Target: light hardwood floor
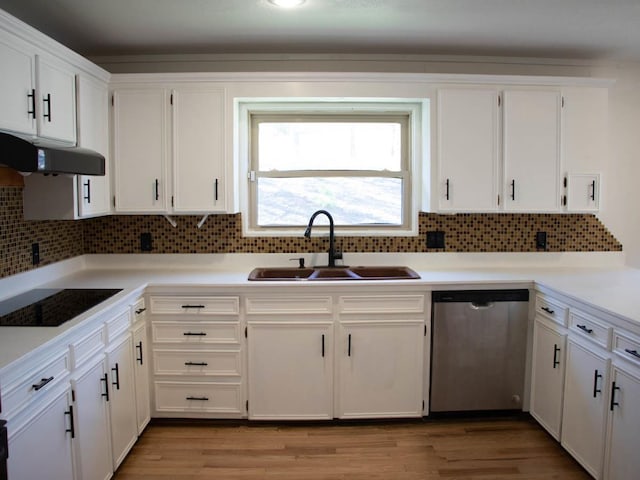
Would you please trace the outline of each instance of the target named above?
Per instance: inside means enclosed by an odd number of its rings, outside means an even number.
[[[248,422],[242,423],[206,422],[154,422],[148,427],[114,477],[115,480],[128,480],[293,479],[317,480],[326,479],[364,480],[389,479],[397,480],[442,479],[586,480],[591,478],[567,453],[530,418],[500,418],[496,419],[453,419],[379,423],[279,424]]]

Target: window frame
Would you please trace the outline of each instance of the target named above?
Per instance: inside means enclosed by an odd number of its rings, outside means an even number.
[[[301,236],[301,226],[261,226],[257,224],[257,180],[261,177],[291,178],[310,177],[365,177],[399,178],[402,182],[402,223],[395,224],[336,225],[336,232],[342,235],[359,236],[400,236],[417,235],[417,219],[421,192],[420,145],[419,139],[424,133],[421,126],[424,113],[423,99],[405,99],[378,101],[368,99],[354,102],[340,99],[325,99],[321,102],[279,101],[257,101],[253,99],[237,100],[239,149],[238,156],[243,158],[241,176],[247,179],[241,191],[244,236]],[[319,121],[345,121],[360,119],[381,121],[402,119],[404,124],[401,130],[401,171],[363,170],[300,170],[257,172],[257,130],[254,126],[254,119],[293,121],[300,119]]]

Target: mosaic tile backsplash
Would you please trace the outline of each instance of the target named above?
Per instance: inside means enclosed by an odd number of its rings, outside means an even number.
[[[153,253],[290,253],[325,252],[328,246],[326,237],[303,238],[303,228],[299,237],[242,237],[241,215],[211,215],[201,229],[195,228],[201,216],[175,216],[177,227],[172,227],[162,216],[110,216],[78,221],[25,221],[22,216],[22,189],[18,187],[0,187],[0,250],[2,254],[1,278],[31,269],[31,243],[40,243],[41,266],[86,253],[140,253],[140,233],[151,232]],[[336,245],[345,252],[536,252],[535,235],[539,230],[547,232],[547,251],[621,251],[623,247],[593,214],[473,214],[443,215],[428,213],[419,213],[419,237],[353,237],[337,236]],[[426,231],[445,231],[445,249],[426,249]]]

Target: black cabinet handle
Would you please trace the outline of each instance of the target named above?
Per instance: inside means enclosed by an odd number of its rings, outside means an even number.
[[[446,200],[449,200],[450,198],[450,181],[447,177],[445,184],[446,188],[445,195]]]
[[[184,365],[187,366],[208,366],[208,363],[206,362],[185,362]]]
[[[182,305],[181,308],[186,309],[200,309],[205,308],[205,305],[194,305],[189,304],[185,305]]]
[[[558,344],[554,344],[554,348],[553,365],[554,370],[560,363],[558,359],[557,358],[558,353],[560,352],[560,348],[556,345]]]
[[[625,349],[625,352],[635,357],[640,358],[640,354],[637,350]]]
[[[348,334],[348,355],[350,358],[351,354],[351,334]]]
[[[52,112],[51,98],[51,94],[47,94],[47,95],[43,100],[43,104],[47,105],[46,113],[43,114],[43,118],[47,119],[49,123],[50,122],[52,121],[52,116],[51,112]]]
[[[71,439],[75,438],[75,430],[74,421],[73,406],[69,406],[69,411],[65,412],[64,413],[64,414],[69,416],[69,428],[65,430],[66,432],[71,434]]]
[[[90,182],[90,179],[87,179],[86,183],[82,184],[86,187],[86,195],[83,197],[90,205],[91,201]]]
[[[157,179],[155,179],[155,200],[158,201],[159,199],[159,180]]]
[[[101,378],[101,382],[104,382],[104,393],[101,394],[102,398],[103,396],[108,403],[109,399],[109,395],[108,378],[108,374],[106,373],[105,372],[103,378]]]
[[[215,201],[218,201],[219,195],[219,181],[216,177],[214,184],[214,197]]]
[[[590,199],[593,201],[595,201],[595,195],[596,183],[594,179],[591,184],[591,192]]]
[[[146,308],[142,308],[135,310],[135,314],[138,315],[144,312],[145,310],[146,312]]]
[[[322,357],[326,356],[325,355],[325,336],[326,335],[322,334],[321,339],[321,345]]]
[[[515,201],[515,179],[513,179],[510,185],[511,185],[511,194],[510,196],[511,200]]]
[[[40,383],[36,384],[33,384],[32,387],[33,390],[37,391],[41,389],[53,380],[55,378],[52,376],[50,377],[41,379]]]
[[[544,306],[540,309],[546,312],[551,315],[553,315],[555,312],[549,308],[545,306]]]
[[[616,382],[612,382],[611,394],[610,399],[610,410],[613,411],[615,406],[619,406],[619,403],[615,401],[615,394],[617,390],[620,390],[620,387],[616,386]]]
[[[114,373],[115,371],[115,381],[111,383],[113,384],[111,385],[115,385],[117,390],[121,389],[120,388],[119,375],[119,366],[117,362],[114,367],[111,369]]]
[[[139,355],[140,356],[135,359],[140,363],[138,364],[143,365],[143,350],[142,341],[138,341],[140,342],[135,346],[137,351],[138,351]]]
[[[205,336],[208,335],[204,332],[184,332],[183,335],[186,336]]]
[[[592,334],[594,330],[589,328],[585,326],[587,325],[583,325],[577,324],[576,327],[580,329],[586,333],[588,334]]]
[[[594,372],[594,377],[593,394],[593,398],[597,398],[597,393],[601,393],[603,391],[602,390],[597,388],[598,380],[599,379],[603,377],[601,374],[600,375],[597,369]]]
[[[207,397],[199,397],[190,396],[186,397],[187,400],[202,401],[207,401],[210,399]]]
[[[27,94],[30,105],[30,108],[27,113],[31,116],[32,120],[36,118],[35,109],[35,89],[31,89],[31,93]]]

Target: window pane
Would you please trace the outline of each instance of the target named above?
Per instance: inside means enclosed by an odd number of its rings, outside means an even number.
[[[314,211],[324,209],[330,212],[336,225],[360,225],[373,224],[396,225],[402,224],[402,180],[398,178],[370,177],[309,177],[305,178],[259,178],[258,183],[258,226],[305,226]],[[314,224],[327,224],[326,216],[319,216]]]
[[[397,123],[299,122],[260,122],[258,134],[259,149],[258,156],[259,162],[258,171],[278,170],[282,171],[297,170],[381,170],[401,171],[401,124]]]

